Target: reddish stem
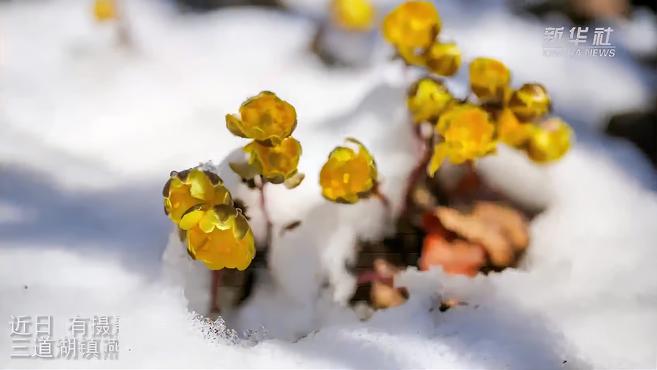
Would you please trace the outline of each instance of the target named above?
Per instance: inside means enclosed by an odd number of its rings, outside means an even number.
[[[464,164],[466,171],[462,178],[459,181],[456,187],[450,192],[453,197],[465,197],[473,195],[479,191],[486,190],[484,185],[480,177],[477,172],[473,161],[469,160]]]
[[[393,277],[384,277],[374,271],[364,271],[358,274],[357,279],[357,284],[360,285],[373,282],[380,282],[392,286],[393,282]]]
[[[259,204],[264,218],[266,223],[266,227],[265,242],[266,246],[270,246],[272,237],[272,224],[271,220],[266,204],[265,185],[267,184],[263,181],[258,187],[259,193],[260,195],[259,200]]]
[[[117,6],[116,4],[118,14],[115,25],[118,44],[122,47],[129,48],[133,47],[133,40],[128,19],[127,18],[123,5],[117,2]]]
[[[421,135],[419,125],[415,125],[414,132],[419,144],[421,153],[419,162],[417,165],[409,175],[406,186],[404,204],[401,213],[402,218],[406,216],[413,201],[413,192],[417,185],[422,179],[425,173],[428,164],[431,158],[431,153],[426,142]]]
[[[216,313],[220,312],[220,304],[218,298],[219,289],[221,286],[222,270],[214,270],[210,273],[212,274],[211,286],[211,290],[210,313]]]
[[[380,200],[386,210],[387,214],[391,214],[391,210],[392,210],[390,201],[388,197],[386,196],[380,191],[379,185],[378,183],[374,186],[373,191],[373,195],[379,200]]]

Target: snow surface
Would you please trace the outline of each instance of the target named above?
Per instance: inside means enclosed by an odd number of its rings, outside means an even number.
[[[137,48],[130,51],[116,49],[110,27],[92,22],[87,5],[77,1],[17,1],[0,4],[0,244],[0,316],[46,314],[55,316],[56,333],[64,333],[68,317],[108,314],[121,316],[119,361],[9,360],[9,335],[0,335],[0,367],[65,367],[448,368],[653,368],[657,366],[657,227],[657,181],[647,162],[629,145],[601,137],[594,131],[610,113],[647,104],[651,76],[627,59],[562,59],[541,57],[542,24],[514,17],[497,2],[485,7],[465,8],[458,1],[439,3],[446,36],[459,42],[466,56],[487,55],[503,58],[514,71],[515,82],[541,80],[553,94],[557,111],[578,126],[578,143],[561,163],[547,167],[535,166],[515,151],[505,150],[479,163],[486,180],[520,202],[546,210],[531,223],[532,244],[521,268],[474,279],[444,276],[438,269],[422,273],[409,269],[396,282],[409,288],[412,298],[401,307],[376,313],[371,320],[362,323],[343,303],[353,290],[353,279],[345,270],[345,261],[353,257],[352,243],[358,238],[377,238],[389,229],[381,204],[373,200],[349,207],[326,203],[318,193],[317,173],[328,152],[347,136],[357,137],[371,149],[380,167],[382,188],[398,211],[403,182],[417,154],[405,122],[404,89],[411,76],[399,75],[399,64],[378,57],[388,49],[379,42],[370,68],[330,70],[306,52],[315,26],[307,17],[257,9],[227,9],[205,15],[179,15],[158,1],[126,1]],[[208,326],[190,310],[201,312],[207,307],[209,276],[202,266],[188,259],[161,210],[160,189],[170,170],[187,168],[212,159],[235,195],[247,201],[257,237],[261,238],[263,226],[253,193],[239,185],[224,163],[244,141],[227,134],[222,115],[235,111],[242,99],[264,89],[273,90],[296,106],[300,123],[295,135],[305,148],[300,167],[308,176],[298,189],[267,188],[268,202],[276,228],[301,218],[302,226],[275,239],[270,258],[272,279],[258,286],[242,311],[226,313],[227,324],[238,331],[257,330],[249,339],[238,339],[220,323]],[[443,313],[434,309],[441,296],[459,297],[468,304]],[[451,88],[463,92],[465,75],[461,72]]]

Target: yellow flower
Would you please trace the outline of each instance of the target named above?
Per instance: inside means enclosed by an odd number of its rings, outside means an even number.
[[[240,117],[233,115],[226,115],[226,120],[227,128],[234,134],[241,137],[254,139],[267,145],[275,145],[281,142],[285,138],[291,135],[296,126],[297,121],[294,107],[271,92],[267,91],[263,91],[258,95],[247,100],[240,107]]]
[[[496,144],[493,137],[495,126],[491,123],[487,112],[476,106],[464,104],[452,108],[442,114],[435,129],[437,134],[441,136],[443,141],[435,145],[433,154],[427,169],[428,175],[433,176],[446,159],[455,164],[460,164],[468,160],[472,160],[486,155],[495,150]]]
[[[508,106],[519,119],[525,121],[531,121],[544,115],[550,110],[550,98],[546,90],[542,85],[535,83],[525,84],[513,92],[508,103]]]
[[[461,51],[455,43],[445,43],[435,42],[428,48],[424,54],[425,64],[428,69],[437,74],[443,76],[450,76],[456,73],[461,65]]]
[[[441,21],[437,10],[432,2],[428,1],[406,1],[400,5],[385,17],[383,24],[383,33],[386,40],[398,49],[409,49],[426,48],[432,43],[440,31],[441,25]]]
[[[297,168],[302,150],[300,143],[292,137],[287,137],[281,141],[278,145],[274,146],[263,145],[257,141],[254,141],[244,147],[244,151],[249,154],[248,164],[255,169],[256,172],[264,177],[267,181],[277,184],[281,183],[297,174]]]
[[[231,205],[221,205],[210,207],[202,204],[191,209],[183,216],[179,225],[181,229],[186,231],[187,247],[190,254],[193,258],[202,262],[211,270],[217,270],[225,268],[235,268],[242,271],[247,268],[255,255],[255,244],[253,234],[245,217],[240,210],[235,208]]]
[[[351,31],[366,31],[371,29],[374,21],[375,11],[374,7],[370,0],[333,0],[331,4],[331,15],[333,20],[336,24],[344,29]]]
[[[357,152],[350,147],[344,146],[337,147],[330,153],[327,161],[323,166],[320,173],[320,185],[322,189],[322,195],[329,200],[340,203],[356,203],[359,199],[368,197],[376,184],[377,178],[377,169],[376,164],[373,158],[366,148],[357,140],[350,138],[346,141],[354,145],[358,150]]]
[[[505,98],[508,90],[511,77],[510,72],[504,64],[497,60],[490,58],[484,58],[480,57],[472,61],[470,65],[470,86],[472,90],[479,99],[485,102],[502,102]]]
[[[513,112],[509,108],[504,108],[500,113],[497,119],[497,135],[499,139],[508,145],[517,148],[525,145],[533,133],[535,126],[530,123],[521,123]]]
[[[550,118],[536,128],[530,138],[527,148],[527,153],[530,159],[539,163],[544,163],[554,161],[559,159],[564,156],[571,146],[572,135],[572,129],[565,122],[558,118]]]
[[[235,208],[229,192],[223,185],[222,181],[215,173],[194,168],[180,172],[173,172],[163,191],[165,212],[178,227],[185,232],[189,254],[203,263],[210,269],[235,268],[243,270],[249,265],[255,254],[255,244],[253,235],[247,220],[240,210]]]
[[[163,190],[165,212],[174,223],[178,224],[183,214],[193,207],[198,205],[205,204],[209,206],[222,205],[233,205],[231,196],[229,192],[224,186],[220,177],[209,171],[205,171],[197,168],[193,168],[180,172],[173,171]]]
[[[454,99],[442,82],[428,77],[424,77],[417,82],[409,89],[407,105],[415,123],[419,123],[429,121],[435,121],[438,117],[449,105]]]
[[[411,65],[421,67],[426,67],[426,61],[424,55],[423,56],[424,50],[422,49],[410,48],[402,47],[398,47],[397,52],[398,56],[402,58],[407,65]]]
[[[93,11],[95,19],[100,22],[104,21],[113,20],[117,18],[116,4],[116,0],[95,0],[94,2]]]

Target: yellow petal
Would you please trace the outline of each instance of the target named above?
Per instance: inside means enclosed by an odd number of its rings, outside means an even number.
[[[232,228],[234,223],[234,219],[237,214],[236,208],[226,205],[218,205],[213,208],[212,213],[216,215],[216,218],[213,219],[217,228],[221,230],[226,230]]]
[[[300,185],[303,180],[306,176],[302,173],[298,173],[298,171],[296,174],[290,177],[284,181],[284,185],[289,189],[293,189]]]
[[[322,191],[322,195],[327,199],[335,202],[350,203],[355,203],[361,198],[368,197],[376,183],[377,175],[377,168],[373,158],[364,145],[357,140],[350,138],[346,142],[357,148],[358,152],[349,147],[337,147],[331,152],[327,161],[322,168],[320,172],[320,184]]]
[[[406,1],[397,7],[385,17],[382,27],[384,38],[390,43],[398,48],[426,48],[432,43],[439,32],[441,27],[441,21],[437,10],[432,2],[428,1]]]
[[[185,213],[182,217],[178,225],[182,230],[189,230],[196,226],[206,213],[202,206],[196,206]]]
[[[375,13],[375,9],[370,0],[332,0],[331,5],[331,17],[334,23],[340,27],[349,31],[367,31],[373,26]]]
[[[427,167],[427,174],[432,178],[438,170],[442,165],[447,156],[447,147],[443,142],[434,146],[433,153],[430,161]]]
[[[398,57],[401,57],[404,62],[408,65],[416,66],[421,67],[426,67],[426,59],[422,54],[422,50],[412,47],[406,47],[400,46],[396,49]]]
[[[208,177],[202,170],[196,169],[192,169],[188,176],[188,180],[187,180],[190,185],[190,194],[194,197],[198,199],[205,200],[210,200],[214,193],[213,185]]]
[[[258,168],[255,167],[246,162],[230,162],[229,167],[241,178],[245,180],[250,180],[254,178],[254,177],[258,175]]]
[[[470,87],[474,94],[481,100],[485,102],[502,102],[504,99],[509,88],[511,77],[509,69],[501,62],[495,59],[481,57],[473,60],[470,65]]]
[[[189,253],[196,259],[198,251],[204,248],[208,240],[208,234],[201,231],[198,227],[194,227],[186,232],[187,244],[187,248]]]
[[[244,238],[250,230],[250,227],[245,217],[241,212],[237,212],[234,223],[234,235],[236,239],[240,240]]]
[[[296,111],[292,105],[281,99],[273,93],[268,91],[264,91],[257,95],[248,99],[240,106],[240,113],[242,125],[240,127],[245,136],[258,141],[266,145],[277,145],[285,138],[289,137],[296,127],[297,122],[296,117]]]
[[[292,137],[287,137],[281,141],[279,145],[273,146],[264,145],[258,141],[254,141],[244,147],[244,151],[249,155],[248,164],[267,180],[272,183],[281,183],[292,176],[297,173],[297,167],[302,151],[300,143]]]
[[[246,269],[252,260],[255,254],[255,245],[252,233],[248,230],[242,239],[235,238],[233,230],[225,230],[215,229],[212,233],[206,234],[207,240],[200,246],[196,247],[195,254],[196,258],[203,263],[210,269],[215,270],[225,268],[236,268],[240,270]]]
[[[227,129],[236,136],[246,138],[246,134],[242,131],[241,127],[243,124],[241,120],[237,117],[236,116],[231,114],[228,114],[225,116]]]
[[[178,176],[178,174],[174,172],[173,176],[169,180],[163,189],[165,212],[174,223],[178,223],[185,212],[194,206],[202,203],[202,201],[192,196],[189,191],[189,186],[182,182]]]
[[[429,122],[434,121],[449,107],[453,100],[452,96],[442,82],[429,77],[424,77],[416,82],[409,90],[408,94],[407,105],[415,123]]]
[[[209,171],[195,168],[179,172],[173,171],[164,187],[163,192],[165,212],[174,223],[178,224],[183,214],[193,207],[203,205],[208,208],[218,204],[223,204],[232,205],[233,203],[230,194],[223,184],[223,182],[219,176]]]
[[[217,214],[212,209],[205,212],[202,217],[198,221],[198,227],[205,233],[209,233],[214,230],[215,226],[219,223],[219,219]]]
[[[494,137],[495,127],[491,121],[488,113],[480,107],[468,104],[463,104],[452,107],[442,114],[435,128],[436,134],[442,137],[447,149],[447,157],[453,164],[460,164],[467,160],[472,160],[489,154],[494,151],[496,144]]]
[[[558,160],[564,156],[570,148],[573,134],[571,128],[563,121],[557,118],[552,118],[547,120],[534,130],[527,147],[527,155],[534,161],[540,163],[545,163]]]
[[[116,4],[115,0],[95,0],[93,10],[94,15],[97,21],[101,22],[116,19],[118,14],[117,13]]]
[[[531,121],[541,117],[549,112],[551,101],[546,89],[542,85],[535,83],[521,85],[519,89],[514,91],[511,95],[508,104],[511,111],[522,121]]]
[[[455,43],[446,43],[434,42],[426,51],[423,56],[425,59],[426,66],[433,72],[442,76],[452,76],[457,72],[461,64],[461,51]]]
[[[509,109],[505,107],[499,115],[497,121],[497,134],[500,140],[501,140],[508,145],[513,147],[518,148],[526,144],[533,132],[534,126],[529,123],[521,123],[513,112]]]

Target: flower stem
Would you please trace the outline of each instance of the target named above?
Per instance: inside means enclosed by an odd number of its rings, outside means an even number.
[[[360,272],[357,276],[357,285],[361,285],[374,282],[381,282],[388,285],[393,285],[393,277],[385,277],[375,271],[371,270]]]
[[[221,286],[222,274],[222,270],[212,270],[211,288],[210,312],[211,313],[216,313],[220,312],[219,294],[219,289]]]
[[[133,39],[130,27],[123,4],[117,3],[117,11],[118,13],[115,26],[116,28],[117,41],[119,46],[124,48],[129,49],[133,47]]]
[[[400,217],[405,217],[407,214],[413,203],[413,193],[418,184],[422,179],[426,171],[426,168],[431,158],[431,151],[426,141],[422,136],[420,132],[420,125],[414,125],[414,133],[419,145],[420,155],[419,154],[420,160],[409,175],[406,186],[404,202]]]
[[[469,194],[471,195],[475,193],[483,188],[483,184],[478,174],[473,160],[468,160],[465,164],[466,171],[464,175],[460,180],[456,189],[456,193],[459,195],[465,195]]]
[[[387,214],[391,216],[392,210],[390,201],[388,197],[386,196],[380,191],[379,184],[377,183],[374,187],[373,191],[373,195],[381,202],[385,209]]]
[[[260,195],[259,200],[259,204],[265,220],[266,225],[265,236],[265,243],[267,247],[271,245],[272,237],[272,225],[271,218],[268,211],[266,203],[266,199],[265,188],[266,183],[263,179],[257,187]]]

